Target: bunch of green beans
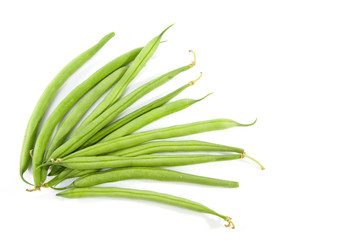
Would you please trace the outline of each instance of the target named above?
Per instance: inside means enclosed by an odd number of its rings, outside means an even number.
[[[129,85],[155,53],[161,42],[162,37],[171,25],[145,45],[125,53],[102,67],[72,90],[59,104],[40,127],[40,122],[58,90],[71,75],[87,61],[114,36],[114,32],[106,35],[97,44],[78,56],[61,70],[59,74],[53,79],[40,98],[27,125],[20,160],[20,177],[26,183],[34,186],[30,191],[40,190],[43,186],[58,190],[66,190],[56,195],[64,198],[106,197],[139,199],[171,205],[220,217],[228,223],[224,226],[235,228],[230,217],[221,214],[199,203],[186,199],[166,194],[149,191],[111,187],[93,187],[98,185],[134,179],[143,179],[204,185],[231,188],[238,188],[239,182],[195,175],[167,169],[165,167],[172,167],[249,158],[264,169],[260,163],[246,154],[242,148],[195,140],[170,141],[166,139],[241,126],[244,127],[251,126],[256,123],[242,124],[230,119],[216,119],[171,126],[145,131],[140,130],[152,122],[170,115],[175,115],[207,97],[196,99],[187,98],[169,102],[173,98],[195,83],[200,77],[124,116],[123,111],[147,94],[169,81],[181,73],[195,67],[197,57],[193,51],[194,59],[191,63],[168,72],[144,84],[125,96],[123,94]],[[24,172],[32,165],[33,185],[23,178]],[[95,102],[103,96],[103,100],[89,113],[85,119],[81,120]],[[75,179],[65,187],[56,187],[67,179]],[[47,181],[48,176],[54,177]]]

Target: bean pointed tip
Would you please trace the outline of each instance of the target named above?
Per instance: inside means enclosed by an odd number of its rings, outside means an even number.
[[[111,32],[109,33],[103,37],[100,41],[102,42],[103,41],[107,42],[108,41],[115,36],[115,32]]]
[[[254,122],[248,124],[244,124],[238,123],[238,126],[241,126],[246,127],[254,125],[257,121],[257,117]]]
[[[258,119],[256,117],[255,121],[250,125],[254,125],[257,121]]]
[[[20,178],[21,176],[22,181],[29,185],[33,186],[35,186],[24,179],[23,173],[20,173]]]
[[[166,28],[166,29],[161,32],[160,36],[162,36],[168,29],[172,27],[175,23],[172,24]]]
[[[210,93],[201,98],[196,100],[196,102],[203,100],[209,96],[213,94],[213,92]]]

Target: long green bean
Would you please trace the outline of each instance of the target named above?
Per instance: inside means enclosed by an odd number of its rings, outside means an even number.
[[[174,152],[190,152],[209,151],[230,152],[243,153],[244,149],[240,148],[227,146],[213,143],[195,140],[184,140],[180,141],[156,141],[144,143],[133,147],[127,148],[107,154],[114,156],[128,156],[130,157],[135,156],[146,155],[155,153]]]
[[[97,156],[77,157],[66,159],[58,159],[55,161],[46,163],[40,166],[58,165],[63,166],[69,168],[82,170],[95,169],[115,168],[126,167],[151,167],[174,166],[179,166],[221,161],[233,160],[242,158],[245,156],[242,154],[218,155],[208,155],[202,154],[204,155],[146,155],[134,157],[105,156]]]
[[[194,175],[166,169],[149,167],[133,167],[127,168],[112,169],[104,171],[94,173],[83,176],[75,180],[69,185],[62,189],[69,188],[79,188],[90,187],[105,183],[114,182],[132,179],[148,179],[160,181],[168,181],[183,182],[206,185],[233,188],[235,188],[239,186],[238,182],[212,178]]]
[[[89,188],[77,188],[71,189],[58,193],[57,196],[67,198],[102,197],[124,198],[133,199],[137,199],[156,202],[170,205],[195,211],[214,215],[219,217],[226,221],[228,224],[224,226],[235,228],[231,218],[218,213],[207,207],[199,203],[186,199],[174,196],[168,194],[164,194],[151,191],[140,190],[120,188],[109,187],[105,188],[97,187],[91,187]]]
[[[138,145],[133,147],[127,148],[107,154],[111,156],[126,156],[131,157],[135,156],[146,155],[155,153],[174,152],[201,152],[199,151],[212,152],[214,151],[219,152],[234,152],[238,153],[243,154],[248,158],[252,160],[259,165],[262,170],[266,168],[259,162],[251,157],[245,154],[244,149],[240,148],[223,145],[208,142],[193,140],[184,140],[182,141],[158,141],[150,142]]]

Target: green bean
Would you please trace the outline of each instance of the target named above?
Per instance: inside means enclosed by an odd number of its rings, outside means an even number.
[[[157,139],[161,139],[177,137],[209,131],[226,129],[237,126],[250,126],[255,124],[256,120],[250,124],[241,124],[229,119],[213,119],[215,120],[210,120],[191,123],[179,125],[142,132],[136,133],[131,135],[108,141],[109,142],[99,143],[73,153],[65,157],[64,159],[68,158],[84,156],[92,156],[107,153],[121,149],[131,147],[139,144]],[[57,157],[63,157],[66,155],[57,155]]]
[[[75,180],[68,186],[62,189],[69,188],[81,188],[94,186],[105,183],[127,180],[132,179],[148,179],[162,181],[168,181],[183,182],[206,185],[233,188],[239,187],[238,182],[237,182],[211,178],[188,174],[176,171],[159,168],[145,167],[131,167],[133,168],[128,168],[112,169],[91,174],[81,177]]]
[[[115,59],[104,66],[98,70],[87,79],[80,84],[67,95],[60,103],[51,114],[45,122],[42,128],[36,141],[33,156],[33,173],[35,189],[39,189],[41,183],[45,180],[44,177],[46,177],[46,171],[36,168],[42,163],[46,147],[51,136],[53,131],[58,123],[63,117],[81,97],[87,93],[88,91],[100,81],[114,71],[120,67],[129,63],[134,59],[141,49],[135,49]]]
[[[39,125],[47,109],[54,97],[58,90],[71,75],[76,71],[102,48],[115,34],[112,32],[101,39],[98,43],[75,58],[62,69],[55,77],[50,83],[44,91],[37,103],[34,109],[28,122],[23,141],[20,158],[20,176],[22,180],[26,183],[31,184],[24,179],[23,175],[29,166],[31,161],[30,150],[31,152],[34,146]]]
[[[244,149],[240,148],[211,143],[202,141],[192,140],[184,140],[182,141],[160,141],[150,142],[138,145],[130,148],[126,148],[118,151],[107,154],[113,156],[126,156],[131,157],[135,156],[146,155],[154,153],[175,152],[192,152],[207,151],[230,152],[234,152],[242,154],[249,158],[259,165],[262,170],[265,169],[261,163],[245,154]]]
[[[45,159],[48,159],[53,151],[62,144],[69,133],[74,127],[90,107],[94,104],[96,100],[112,86],[117,81],[123,76],[128,67],[124,66],[115,71],[106,77],[84,96],[65,119],[60,126],[56,132],[52,140],[51,141],[47,151]]]
[[[53,162],[49,162],[40,166],[57,165],[63,166],[68,168],[84,170],[85,169],[102,169],[109,168],[132,167],[152,167],[175,166],[179,166],[221,161],[233,160],[242,158],[245,156],[242,154],[232,154],[228,155],[146,155],[134,157],[105,156],[97,156],[77,157],[66,159],[58,159]]]
[[[178,74],[191,68],[193,66],[190,64],[174,70],[163,75],[143,85],[127,95],[123,98],[118,101],[109,108],[102,114],[87,126],[78,136],[71,138],[57,149],[54,152],[48,161],[54,158],[67,155],[77,149],[82,145],[90,138],[99,131],[105,126],[113,120],[119,114],[128,107],[143,96],[149,92],[167,82]]]
[[[48,182],[44,184],[44,187],[53,187],[57,185],[66,179],[77,177],[81,177],[91,173],[94,173],[98,171],[96,170],[76,170],[67,168],[61,172],[55,177]]]
[[[135,77],[145,65],[155,52],[160,44],[161,38],[163,35],[172,25],[164,30],[156,37],[151,40],[143,49],[134,60],[133,62],[122,78],[114,87],[99,105],[92,111],[90,115],[88,115],[80,125],[73,133],[70,138],[73,138],[80,134],[85,128],[109,107],[113,105],[122,95],[129,84]]]
[[[183,86],[168,94],[163,97],[156,100],[144,106],[112,123],[102,129],[98,132],[92,137],[83,145],[82,145],[80,149],[93,145],[109,134],[133,120],[150,111],[154,109],[163,105],[183,91],[190,86],[194,85],[195,81],[191,81]]]
[[[218,213],[207,207],[199,203],[186,199],[174,196],[167,194],[159,193],[151,191],[140,190],[120,188],[108,187],[104,188],[100,187],[91,187],[89,188],[77,188],[71,189],[58,193],[57,196],[68,198],[100,197],[126,198],[131,199],[137,199],[156,202],[166,204],[199,212],[204,213],[211,214],[219,217],[229,223],[224,226],[235,228],[231,218]]]
[[[130,122],[117,130],[110,134],[99,142],[100,143],[106,142],[114,139],[128,135],[145,126],[152,122],[168,115],[182,110],[190,106],[195,103],[204,99],[208,95],[203,98],[197,100],[191,99],[184,99],[178,100],[174,102],[166,104],[147,113]]]
[[[159,141],[149,142],[142,144],[129,148],[124,149],[114,152],[107,154],[114,156],[130,156],[128,157],[144,155],[155,153],[170,152],[184,152],[213,151],[232,152],[243,153],[245,149],[233,147],[207,142],[195,140],[184,140],[182,141]]]

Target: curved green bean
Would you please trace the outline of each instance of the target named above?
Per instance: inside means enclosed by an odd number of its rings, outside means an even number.
[[[250,124],[241,124],[229,119],[213,119],[215,120],[210,120],[190,123],[152,130],[149,131],[136,133],[131,135],[108,141],[109,142],[99,143],[73,153],[65,157],[64,159],[68,158],[84,156],[90,156],[104,154],[121,149],[130,147],[146,142],[158,139],[163,139],[183,136],[209,131],[220,130],[229,128],[237,126],[250,126],[255,124],[256,120]],[[64,155],[57,155],[57,157],[64,157]]]
[[[132,64],[131,64],[129,68],[121,79],[112,89],[102,102],[98,104],[96,108],[88,115],[80,125],[73,133],[70,138],[73,138],[80,134],[86,127],[100,115],[109,107],[113,105],[122,95],[129,84],[135,77],[150,59],[157,49],[160,43],[161,39],[163,35],[172,25],[164,30],[157,36],[148,43],[146,45],[134,60]]]
[[[58,123],[63,117],[81,97],[85,95],[88,91],[100,81],[114,71],[120,67],[127,64],[133,60],[138,53],[140,49],[135,49],[115,59],[104,66],[98,70],[87,79],[80,84],[67,95],[60,103],[51,114],[45,122],[37,138],[34,149],[33,158],[33,170],[34,184],[36,189],[38,189],[46,176],[46,168],[44,172],[43,170],[36,168],[43,162],[44,153],[53,131]]]
[[[71,112],[65,119],[57,130],[52,140],[51,141],[47,151],[45,159],[48,159],[53,151],[62,144],[67,136],[70,132],[80,120],[81,118],[91,106],[95,103],[97,99],[119,80],[124,74],[128,67],[124,66],[115,71],[109,75],[105,78],[86,94],[78,103]]]
[[[160,181],[165,181],[184,182],[204,185],[224,187],[235,188],[239,186],[238,182],[212,178],[194,175],[166,169],[149,167],[132,167],[130,168],[126,168],[112,169],[91,174],[81,177],[75,180],[68,186],[62,189],[71,188],[81,188],[94,186],[105,183],[114,182],[132,179],[148,179]]]
[[[102,48],[115,34],[112,32],[103,37],[98,43],[75,58],[62,69],[49,84],[44,91],[37,103],[34,109],[28,122],[23,141],[20,157],[20,176],[22,180],[26,183],[31,184],[24,179],[23,175],[29,166],[31,161],[30,151],[34,148],[36,137],[37,132],[41,121],[47,109],[54,97],[58,90],[71,75],[76,71]]]
[[[147,83],[136,89],[118,101],[106,110],[97,118],[93,121],[77,136],[71,138],[57,149],[54,152],[48,161],[54,158],[54,159],[60,156],[65,156],[79,148],[82,145],[90,138],[94,135],[115,118],[119,114],[124,111],[124,110],[143,96],[151,91],[156,88],[164,84],[174,77],[178,74],[191,68],[191,65],[187,65],[180,68],[176,69],[161,76]]]
[[[69,168],[82,170],[93,169],[117,168],[124,167],[152,167],[175,166],[179,166],[221,161],[240,159],[245,156],[242,154],[232,154],[228,155],[146,155],[134,157],[105,156],[98,156],[76,157],[68,159],[57,159],[56,161],[43,164],[42,166],[54,165],[58,165],[63,166]]]
[[[114,139],[128,135],[145,126],[149,124],[154,121],[171,114],[182,110],[190,106],[195,103],[204,99],[208,95],[203,98],[197,100],[191,99],[183,99],[175,101],[171,103],[166,104],[160,107],[146,113],[113,132],[99,142],[100,143],[106,142]]]
[[[183,91],[190,86],[194,85],[195,81],[192,81],[187,84],[186,84],[172,92],[168,94],[163,97],[156,100],[144,106],[112,123],[102,129],[98,132],[92,137],[83,145],[82,145],[80,149],[93,145],[98,142],[109,134],[133,120],[150,111],[154,109],[163,105],[179,94]]]
[[[166,204],[199,212],[204,213],[211,214],[219,217],[229,223],[224,226],[235,228],[231,218],[218,213],[207,207],[199,203],[186,199],[174,196],[167,194],[159,193],[151,191],[140,190],[120,188],[108,187],[104,188],[98,187],[91,187],[89,188],[77,188],[71,189],[58,193],[57,196],[68,198],[100,197],[126,198],[131,199],[137,199],[156,202]]]

